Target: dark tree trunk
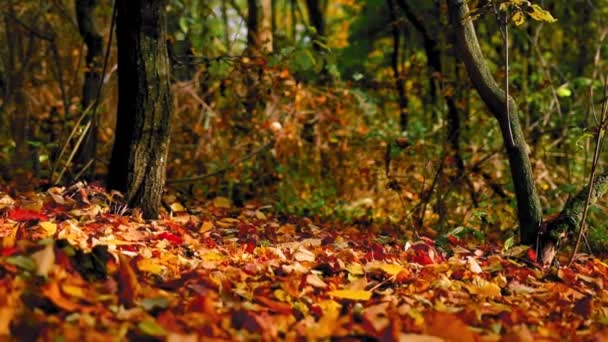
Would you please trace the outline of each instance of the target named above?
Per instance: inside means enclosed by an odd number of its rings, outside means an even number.
[[[399,66],[400,44],[401,40],[400,36],[401,30],[398,24],[398,20],[393,0],[387,0],[387,4],[392,27],[393,49],[391,57],[391,65],[395,79],[395,84],[398,95],[398,99],[400,111],[399,119],[401,132],[407,131],[408,121],[408,101],[403,77],[399,70]]]
[[[95,171],[94,160],[96,151],[97,133],[96,107],[99,94],[102,75],[103,38],[97,28],[95,20],[95,12],[98,5],[98,0],[76,0],[75,6],[78,25],[80,33],[87,47],[85,80],[83,84],[81,105],[83,110],[87,112],[87,118],[83,121],[83,125],[90,125],[75,157],[75,170],[78,171],[87,166],[87,171],[82,175],[89,180],[93,177]]]
[[[162,193],[165,181],[165,170],[169,145],[171,112],[171,99],[169,83],[169,62],[166,41],[166,15],[165,10],[166,0],[117,0],[117,35],[119,75],[119,98],[115,141],[109,171],[108,188],[123,191],[130,205],[141,208],[145,218],[157,218]]]
[[[437,95],[436,82],[437,75],[442,75],[443,71],[441,59],[441,52],[436,39],[433,39],[424,25],[423,21],[416,16],[412,8],[406,0],[397,0],[398,4],[404,12],[408,20],[422,36],[424,49],[427,56],[427,61],[429,72],[429,78],[431,97],[431,102],[434,103]],[[447,139],[455,158],[458,174],[454,179],[460,179],[464,172],[464,162],[461,156],[459,147],[461,129],[459,111],[452,95],[443,95],[448,109],[447,116]]]
[[[484,101],[499,123],[508,157],[516,196],[521,242],[530,245],[535,244],[542,219],[542,214],[539,197],[536,190],[528,153],[528,148],[519,121],[517,104],[510,96],[507,100],[504,92],[493,77],[487,65],[480,48],[472,21],[468,16],[468,8],[464,0],[447,0],[452,24],[456,32],[456,45],[473,84]],[[505,101],[509,101],[510,113],[506,112]]]
[[[316,50],[321,50],[322,46],[321,46],[320,42],[325,36],[325,21],[322,10],[320,0],[306,0],[306,5],[307,7],[310,24],[315,28],[316,32],[315,36],[313,38],[314,41],[313,46]]]

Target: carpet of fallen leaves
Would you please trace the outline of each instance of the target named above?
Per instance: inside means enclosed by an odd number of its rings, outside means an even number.
[[[264,207],[232,208],[222,197],[200,208],[187,210],[177,202],[167,204],[172,214],[155,221],[142,220],[136,211],[127,211],[116,194],[108,194],[101,187],[78,185],[67,188],[50,188],[47,192],[12,195],[0,191],[0,337],[21,341],[69,341],[156,340],[177,341],[224,340],[525,341],[547,341],[570,340],[597,341],[608,339],[608,294],[604,285],[608,280],[608,265],[595,258],[580,258],[573,266],[544,271],[524,259],[531,252],[516,246],[507,250],[496,246],[470,243],[451,235],[442,250],[427,238],[403,242],[402,232],[388,226],[361,228],[314,222],[306,218],[277,218]]]

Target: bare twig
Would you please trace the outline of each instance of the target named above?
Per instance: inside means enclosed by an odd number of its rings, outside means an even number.
[[[176,184],[193,183],[215,176],[231,170],[241,163],[259,154],[273,146],[274,142],[275,141],[271,141],[262,146],[257,149],[252,151],[241,158],[230,164],[224,167],[212,172],[205,174],[186,178],[174,179],[170,179],[166,181],[166,184]]]
[[[580,243],[585,231],[585,223],[587,214],[593,191],[592,190],[597,166],[601,150],[603,139],[607,128],[608,118],[608,101],[604,101],[602,105],[601,121],[596,134],[595,148],[589,179],[588,186],[589,190],[587,194],[581,219],[579,226],[579,231],[575,246],[570,257],[568,265],[571,265],[578,250]],[[604,96],[608,95],[608,80],[604,79]]]

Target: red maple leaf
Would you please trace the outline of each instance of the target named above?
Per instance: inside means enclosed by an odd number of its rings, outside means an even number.
[[[7,217],[12,220],[17,221],[23,221],[40,220],[44,221],[48,220],[48,216],[32,210],[26,209],[16,208],[11,210],[7,213]]]
[[[158,235],[159,240],[160,239],[164,239],[168,241],[172,244],[175,245],[179,245],[183,243],[183,238],[177,235],[167,232],[163,232]]]

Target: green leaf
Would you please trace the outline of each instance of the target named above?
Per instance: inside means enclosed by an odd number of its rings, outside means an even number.
[[[570,88],[569,88],[567,84],[563,84],[563,85],[556,89],[556,93],[558,97],[568,97],[572,95],[572,92]]]
[[[543,8],[536,4],[532,4],[531,9],[528,13],[532,18],[538,21],[543,21],[547,22],[552,23],[557,21],[549,12],[543,9]]]
[[[503,247],[503,251],[506,251],[512,248],[515,244],[515,238],[514,236],[510,236],[505,242]]]
[[[155,321],[150,320],[146,320],[139,323],[138,326],[141,332],[147,335],[152,336],[165,336],[167,333],[165,329],[158,325]]]
[[[141,302],[141,306],[144,310],[149,311],[151,311],[158,308],[159,309],[165,309],[167,308],[169,304],[169,300],[165,297],[154,297],[152,298],[147,298],[142,300]]]
[[[18,256],[13,256],[6,258],[6,262],[10,264],[18,267],[24,270],[32,272],[36,269],[36,264],[34,260],[32,258],[20,255],[16,255]]]
[[[179,25],[180,29],[183,33],[187,33],[189,28],[189,26],[188,19],[185,17],[181,17],[179,20]]]

